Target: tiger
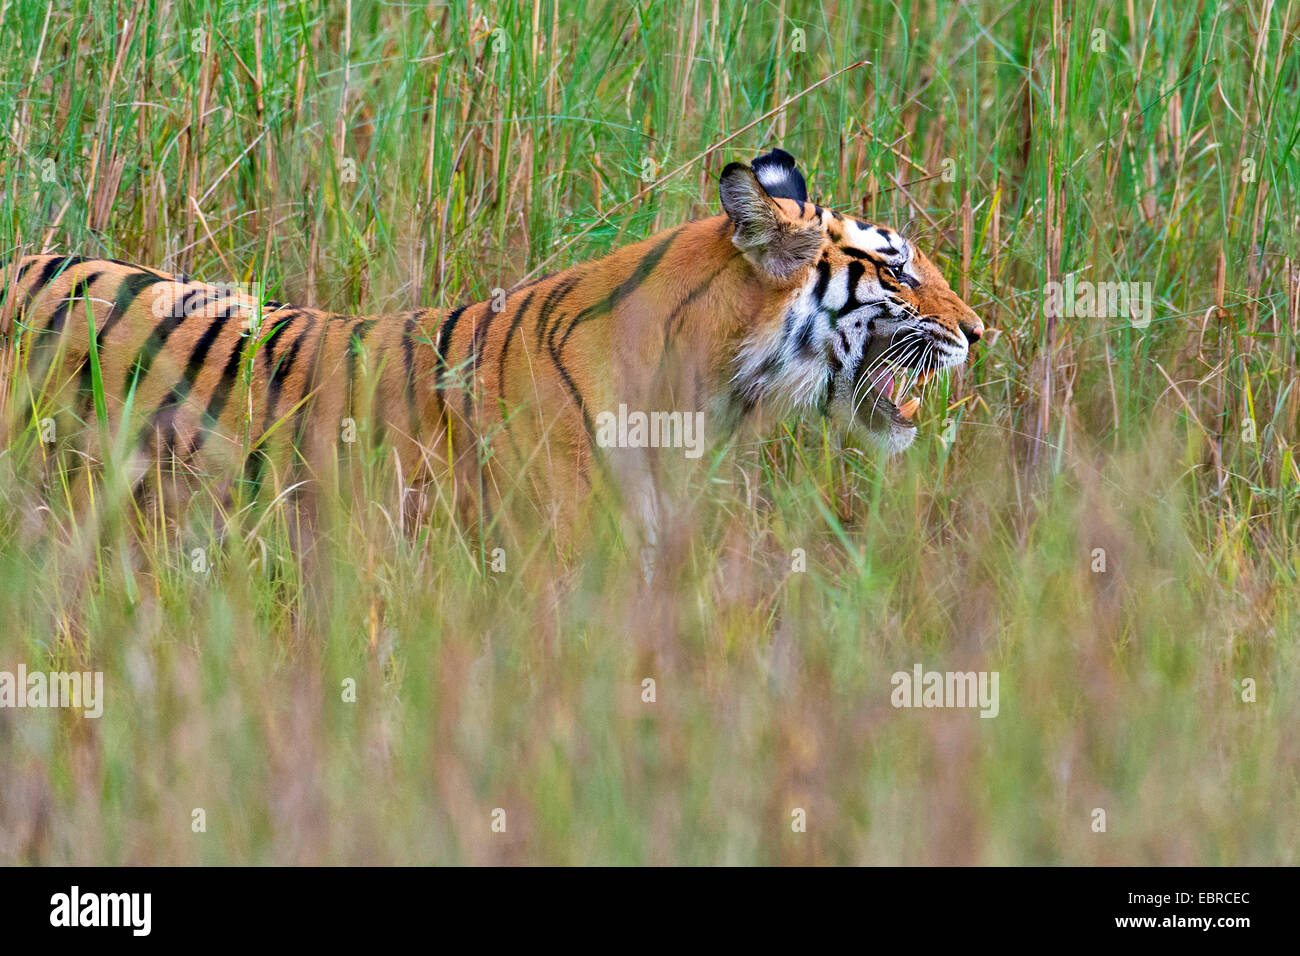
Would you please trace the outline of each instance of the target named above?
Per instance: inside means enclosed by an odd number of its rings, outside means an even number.
[[[598,486],[625,486],[652,523],[655,462],[643,446],[624,447],[600,434],[618,409],[662,411],[668,432],[685,416],[701,416],[711,448],[766,408],[765,422],[795,414],[825,417],[842,432],[861,435],[894,455],[913,443],[919,397],[904,392],[965,363],[984,326],[920,248],[895,230],[810,202],[806,181],[792,156],[779,147],[751,161],[727,163],[717,179],[721,213],[679,224],[594,260],[518,284],[490,301],[365,317],[300,307],[122,261],[55,254],[28,255],[8,264],[0,291],[0,332],[9,342],[5,399],[8,434],[52,420],[87,436],[78,454],[99,462],[113,439],[134,448],[139,482],[161,472],[173,480],[216,480],[230,494],[324,482],[350,453],[345,432],[359,429],[397,465],[407,484],[447,477],[454,497],[481,510],[521,499],[557,526],[580,523],[582,500]]]

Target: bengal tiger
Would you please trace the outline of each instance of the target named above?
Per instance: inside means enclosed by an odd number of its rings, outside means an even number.
[[[643,450],[599,440],[597,421],[624,409],[664,412],[665,429],[680,428],[681,415],[702,415],[710,443],[723,439],[758,409],[828,415],[839,427],[864,434],[896,453],[912,443],[917,397],[903,400],[907,386],[963,364],[984,327],[924,253],[896,231],[809,202],[805,178],[789,154],[777,148],[747,164],[732,162],[719,174],[720,215],[685,223],[557,274],[524,283],[488,302],[378,316],[345,315],[298,307],[116,260],[45,254],[10,263],[0,293],[0,332],[8,338],[8,430],[55,423],[58,434],[83,433],[82,455],[97,461],[105,435],[135,447],[141,481],[151,472],[221,481],[246,492],[318,481],[336,469],[351,425],[396,463],[407,480],[443,473],[459,498],[489,507],[519,496],[559,525],[577,521],[582,498],[608,475],[638,498],[652,521],[655,460]]]

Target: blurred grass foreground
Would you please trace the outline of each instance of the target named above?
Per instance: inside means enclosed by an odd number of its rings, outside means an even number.
[[[1091,4],[774,2],[401,4],[13,2],[0,7],[0,240],[5,256],[44,251],[110,256],[219,281],[257,281],[294,304],[372,312],[482,300],[540,266],[564,267],[715,209],[720,168],[780,144],[797,157],[821,203],[899,227],[924,246],[991,330],[970,366],[927,396],[916,446],[895,460],[843,441],[814,421],[773,423],[764,441],[748,435],[700,471],[691,527],[674,538],[674,567],[647,587],[634,554],[594,516],[581,555],[557,554],[543,534],[491,565],[474,535],[441,512],[413,531],[394,519],[395,476],[373,461],[359,493],[327,507],[317,547],[323,584],[310,594],[284,502],[222,514],[215,494],[167,522],[134,509],[123,484],[104,474],[88,511],[33,429],[0,449],[0,670],[103,672],[103,712],[0,707],[0,863],[1296,864],[1300,837],[1298,439],[1300,8],[1266,1],[1111,8]],[[893,706],[894,674],[922,671],[998,673],[999,711]],[[1150,318],[1046,313],[1052,282],[1139,283]],[[808,86],[861,58],[870,61],[799,97]],[[17,368],[22,344],[7,338],[3,368]]]

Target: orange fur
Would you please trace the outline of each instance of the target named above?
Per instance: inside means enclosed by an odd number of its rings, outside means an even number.
[[[100,458],[90,394],[90,317],[96,329],[110,436],[123,427],[128,398],[134,411],[127,432],[174,479],[215,475],[232,487],[238,479],[318,480],[336,468],[349,419],[372,443],[381,431],[406,476],[450,475],[458,499],[493,506],[507,500],[527,500],[562,525],[573,523],[584,498],[609,470],[620,480],[639,466],[594,442],[593,418],[618,407],[708,412],[726,427],[725,406],[745,412],[751,400],[736,397],[741,350],[793,349],[783,338],[820,269],[831,276],[822,292],[869,257],[861,250],[845,251],[846,233],[870,235],[839,215],[799,200],[768,196],[750,173],[730,167],[724,173],[724,214],[684,225],[511,291],[498,311],[491,300],[460,308],[358,318],[281,305],[113,260],[28,256],[7,269],[0,329],[26,342],[27,374],[4,391],[16,399],[6,418],[11,428],[46,414],[88,433],[84,451]],[[978,338],[978,321],[918,249],[910,260],[918,285],[895,289],[896,299],[958,337]],[[812,353],[805,383],[815,394],[818,355]],[[771,351],[766,364],[800,361]]]

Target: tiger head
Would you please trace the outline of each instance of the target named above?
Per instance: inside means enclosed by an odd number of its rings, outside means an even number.
[[[920,400],[908,392],[923,389],[933,375],[962,365],[984,331],[980,319],[951,289],[940,272],[920,249],[889,227],[872,224],[808,202],[806,184],[792,157],[778,148],[747,165],[732,162],[721,172],[720,197],[732,230],[731,239],[752,268],[751,280],[769,287],[775,308],[752,320],[737,351],[732,388],[746,406],[766,401],[788,409],[819,407],[843,427],[861,431],[893,453],[909,446],[917,433],[912,419]]]

